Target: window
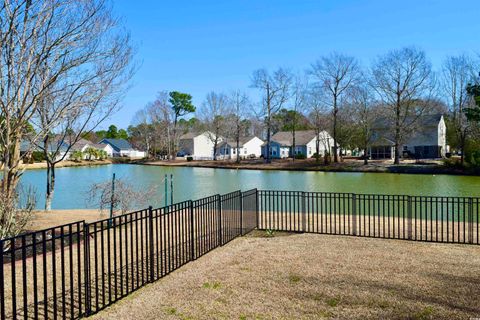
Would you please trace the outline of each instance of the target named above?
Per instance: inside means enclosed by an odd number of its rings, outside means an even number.
[[[312,154],[312,151],[310,146],[308,149],[308,153],[311,154]]]
[[[236,154],[236,149],[233,149],[233,154]]]
[[[247,154],[247,149],[244,149],[244,154]]]

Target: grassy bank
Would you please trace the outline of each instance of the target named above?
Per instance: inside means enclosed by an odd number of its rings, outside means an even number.
[[[138,161],[137,164],[159,166],[173,166],[196,167],[228,169],[273,170],[308,171],[339,172],[366,172],[389,173],[428,174],[474,175],[480,175],[480,170],[451,167],[445,166],[442,161],[434,160],[429,161],[417,162],[410,160],[405,160],[399,165],[392,164],[392,161],[385,161],[377,160],[371,161],[365,166],[362,160],[348,159],[338,163],[325,164],[316,162],[314,159],[295,160],[289,159],[275,159],[270,163],[266,163],[261,159],[254,159],[252,160],[243,160],[239,163],[232,161],[187,161],[183,160],[161,161]]]
[[[426,243],[308,234],[276,234],[268,239],[263,232],[255,232],[245,237],[239,238],[178,270],[165,278],[142,289],[118,303],[94,316],[93,319],[313,319],[325,318],[348,319],[453,319],[476,317],[480,314],[479,287],[480,248],[476,246]]]

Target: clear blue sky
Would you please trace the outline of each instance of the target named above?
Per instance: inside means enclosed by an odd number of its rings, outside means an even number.
[[[197,0],[186,1],[116,0],[114,6],[115,12],[123,18],[137,48],[137,59],[140,63],[140,67],[133,80],[133,86],[123,103],[123,109],[105,124],[114,123],[121,127],[128,127],[135,111],[154,99],[159,90],[176,90],[192,94],[194,102],[198,107],[209,91],[228,91],[239,88],[248,90],[252,71],[262,66],[271,69],[281,66],[300,71],[305,69],[320,56],[336,51],[357,57],[363,65],[368,66],[373,58],[392,49],[413,45],[424,49],[436,69],[445,56],[461,53],[480,54],[480,3],[476,0],[343,0],[314,0],[310,1],[294,0],[225,0],[221,1]]]

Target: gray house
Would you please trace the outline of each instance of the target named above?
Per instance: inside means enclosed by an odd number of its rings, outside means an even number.
[[[300,131],[296,131],[295,136],[295,148],[293,148],[293,135],[291,131],[281,131],[276,133],[271,137],[270,150],[270,154],[271,158],[283,158],[292,157],[295,155],[303,155],[307,158],[313,157],[316,152],[316,144],[317,140],[315,130],[302,130]],[[321,131],[318,138],[319,144],[319,154],[322,156],[328,153],[333,154],[333,139],[327,131]],[[262,146],[262,154],[265,158],[267,153],[266,142]]]
[[[431,159],[444,157],[446,152],[448,152],[448,147],[446,143],[446,125],[442,114],[434,114],[432,115],[424,115],[415,120],[415,124],[410,131],[406,135],[401,144],[400,156],[407,157],[418,159]],[[392,122],[385,119],[379,119],[374,127],[371,145],[368,152],[371,159],[393,159],[395,154],[394,141],[394,132]],[[413,122],[413,119],[407,119],[406,122]]]

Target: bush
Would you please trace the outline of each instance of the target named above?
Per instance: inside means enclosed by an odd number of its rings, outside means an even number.
[[[77,150],[72,153],[71,158],[73,161],[78,162],[82,160],[83,158],[83,152],[79,151],[81,150]]]
[[[443,159],[443,163],[445,167],[450,168],[458,169],[462,169],[463,167],[461,164],[460,159],[452,158],[446,158],[448,159]]]
[[[295,159],[306,159],[306,155],[302,154],[296,154],[295,157]]]
[[[34,161],[35,162],[41,162],[46,160],[43,151],[33,151],[32,154],[32,158]]]
[[[189,156],[186,158],[188,162],[193,161],[193,157]]]
[[[469,164],[474,167],[480,167],[480,151],[475,151],[473,152],[469,152],[466,159]]]

